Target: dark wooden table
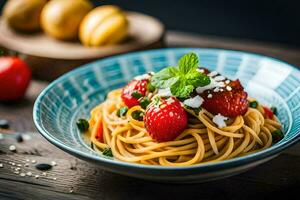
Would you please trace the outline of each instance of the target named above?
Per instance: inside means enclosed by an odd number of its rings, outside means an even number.
[[[132,178],[103,171],[96,166],[70,156],[49,143],[36,132],[32,120],[32,109],[34,101],[39,93],[48,83],[33,80],[24,100],[12,104],[0,104],[0,118],[9,119],[12,129],[18,132],[26,133],[28,141],[17,142],[14,134],[6,134],[4,138],[0,139],[0,199],[76,199],[80,200],[91,199],[169,199],[232,199],[267,198],[273,196],[286,198],[298,193],[298,188],[300,184],[300,143],[294,146],[269,162],[242,174],[225,179],[206,183],[187,185],[180,185],[156,183]],[[278,58],[300,67],[300,48],[292,47],[283,45],[215,37],[200,36],[176,32],[168,32],[166,41],[168,46],[187,46],[221,48],[250,51]],[[58,164],[44,174],[33,166],[38,163],[50,163],[54,161]],[[16,153],[9,150],[11,145],[16,145]]]

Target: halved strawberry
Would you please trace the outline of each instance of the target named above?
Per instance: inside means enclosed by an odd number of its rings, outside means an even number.
[[[201,96],[204,100],[202,107],[214,114],[218,114],[219,113],[224,116],[229,117],[236,117],[236,116],[245,114],[248,108],[248,103],[247,98],[248,94],[244,91],[244,89],[239,80],[234,80],[236,81],[230,81],[227,88],[226,87],[221,91],[215,92],[212,90],[207,90],[202,93]]]
[[[181,105],[180,101],[174,97],[170,97],[166,99],[158,97],[158,99],[154,99],[152,104],[149,105],[147,109],[144,117],[144,121],[146,129],[152,138],[159,142],[163,142],[173,140],[186,128],[187,124],[187,113]]]
[[[146,95],[148,80],[144,79],[145,80],[133,80],[128,83],[122,90],[122,92],[121,97],[123,101],[129,108],[140,104],[138,100]]]

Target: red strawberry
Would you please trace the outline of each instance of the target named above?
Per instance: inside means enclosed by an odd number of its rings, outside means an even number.
[[[129,108],[134,106],[139,105],[139,103],[138,99],[145,96],[146,95],[148,80],[144,79],[145,80],[133,80],[128,83],[122,90],[122,92],[121,97],[124,102]]]
[[[147,109],[144,117],[144,121],[146,129],[153,139],[159,142],[163,142],[173,140],[179,135],[180,135],[187,125],[187,115],[185,109],[181,105],[179,100],[174,97],[170,97],[166,99],[159,98],[154,100],[153,104],[150,104]]]
[[[206,109],[210,112],[214,114],[218,114],[219,113],[224,116],[231,117],[236,117],[236,116],[245,114],[248,108],[248,103],[247,98],[248,94],[244,91],[244,89],[239,80],[234,80],[236,81],[232,81],[227,85],[229,89],[224,88],[223,91],[214,92],[213,90],[207,90],[201,94],[201,95],[204,100],[202,107]]]

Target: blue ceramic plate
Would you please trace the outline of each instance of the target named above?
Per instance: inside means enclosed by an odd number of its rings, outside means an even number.
[[[33,111],[34,123],[41,134],[52,143],[63,150],[80,158],[97,164],[104,169],[121,174],[150,180],[174,182],[195,182],[206,181],[236,174],[244,171],[273,158],[285,149],[298,141],[300,133],[300,73],[298,69],[284,62],[268,57],[244,52],[215,49],[187,48],[172,48],[131,53],[100,60],[83,66],[64,75],[52,83],[40,94],[35,103]],[[211,70],[215,70],[232,79],[239,78],[250,95],[267,105],[276,105],[278,112],[278,117],[284,126],[285,138],[267,150],[246,156],[211,164],[197,165],[186,167],[172,167],[150,166],[128,163],[103,157],[93,151],[77,129],[75,122],[80,118],[89,118],[89,113],[92,108],[104,100],[105,96],[110,90],[122,87],[135,76],[151,71],[157,71],[167,66],[175,65],[177,60],[184,54],[192,51],[199,55],[201,65]]]

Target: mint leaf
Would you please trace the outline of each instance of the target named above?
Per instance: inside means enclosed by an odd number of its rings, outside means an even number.
[[[193,92],[194,88],[192,85],[187,85],[185,80],[179,80],[174,84],[172,85],[170,89],[172,94],[173,95],[179,98],[185,98],[189,97],[190,93]]]
[[[185,75],[186,80],[187,84],[192,85],[195,87],[199,87],[200,86],[202,87],[209,84],[210,82],[210,78],[207,76],[203,74],[198,72],[193,72],[195,73],[189,73]]]
[[[178,65],[179,67],[179,71],[184,74],[194,71],[198,66],[199,65],[199,61],[198,56],[194,53],[191,52],[191,53],[186,54],[179,59]]]
[[[202,87],[210,83],[210,78],[204,74],[197,71],[199,65],[199,61],[198,56],[194,53],[188,53],[179,59],[178,63],[178,67],[168,67],[160,71],[152,76],[150,84],[156,88],[160,88],[162,89],[166,88],[170,88],[172,95],[181,98],[187,98],[192,93],[195,88],[200,86]]]
[[[170,85],[174,84],[178,79],[177,74],[179,73],[177,69],[174,67],[168,67],[162,70],[157,73],[154,74],[151,79],[151,85],[158,88],[165,88],[170,87]]]

